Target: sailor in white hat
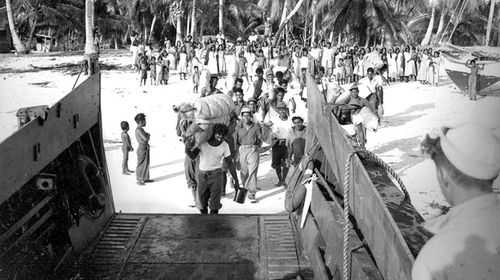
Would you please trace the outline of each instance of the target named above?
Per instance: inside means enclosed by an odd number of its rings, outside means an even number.
[[[492,191],[493,182],[498,176],[500,169],[500,129],[492,129],[476,124],[465,124],[458,127],[443,130],[433,137],[427,136],[422,145],[422,150],[430,155],[436,165],[437,177],[443,195],[452,207],[448,213],[425,223],[424,228],[434,234],[421,250],[415,262],[412,273],[412,280],[443,279],[499,279],[500,273],[500,203],[498,195]]]

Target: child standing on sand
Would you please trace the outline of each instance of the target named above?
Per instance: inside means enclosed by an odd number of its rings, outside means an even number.
[[[479,70],[483,70],[484,68],[484,64],[480,67],[476,65],[476,61],[477,60],[473,59],[471,60],[466,62],[465,66],[471,69],[471,73],[469,77],[468,83],[468,87],[469,99],[472,100],[476,100],[477,92],[477,82],[478,74]]]
[[[163,69],[164,65],[163,61],[163,57],[160,55],[157,60],[156,65],[153,66],[156,67],[156,76],[157,74],[156,81],[156,85],[162,84],[163,80]]]
[[[130,138],[128,134],[129,127],[129,123],[125,121],[122,121],[121,124],[122,134],[121,132],[122,146],[123,157],[122,166],[122,174],[127,175],[129,175],[134,172],[128,169],[128,152],[133,151],[133,147],[132,147]]]
[[[152,85],[156,85],[156,75],[157,77],[156,70],[156,58],[153,56],[152,56],[149,63],[150,67],[150,84]]]
[[[139,185],[143,185],[146,183],[152,182],[155,180],[151,180],[149,176],[150,156],[150,145],[149,147],[150,133],[145,132],[144,128],[146,125],[146,117],[144,113],[140,113],[135,116],[134,120],[136,121],[137,125],[135,133],[136,138],[138,143],[137,154],[137,165],[136,172],[137,182]]]
[[[198,68],[198,66],[194,66],[193,73],[193,93],[197,94],[198,93],[198,89],[200,80],[200,72]]]
[[[143,56],[141,57],[140,70],[140,86],[145,85],[146,85],[147,77],[147,72],[149,67],[147,59],[147,56]]]

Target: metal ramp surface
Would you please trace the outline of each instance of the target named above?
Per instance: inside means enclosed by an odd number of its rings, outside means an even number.
[[[264,279],[297,279],[298,274],[303,279],[313,279],[312,271],[293,232],[288,215],[266,215],[262,216],[252,215],[132,215],[118,214],[114,218],[89,255],[83,267],[82,274],[83,279]]]

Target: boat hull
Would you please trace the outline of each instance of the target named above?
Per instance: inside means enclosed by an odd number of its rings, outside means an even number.
[[[468,82],[470,75],[470,69],[464,65],[471,57],[455,57],[444,53],[444,66],[447,74],[450,78],[460,90],[464,91],[468,91]],[[500,82],[500,61],[482,61],[479,63],[484,63],[484,69],[480,70],[477,81],[477,89],[480,93],[491,86],[496,84]]]

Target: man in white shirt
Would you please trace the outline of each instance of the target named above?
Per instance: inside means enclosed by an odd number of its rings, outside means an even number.
[[[286,187],[285,179],[286,179],[289,169],[287,146],[286,141],[288,134],[289,129],[291,128],[292,124],[288,117],[288,110],[286,104],[281,101],[276,104],[276,108],[279,114],[279,119],[274,120],[271,127],[272,133],[272,138],[276,141],[272,148],[272,166],[276,171],[278,181],[274,186],[281,186]]]
[[[186,153],[193,161],[199,155],[199,166],[197,192],[197,207],[202,214],[207,214],[210,208],[210,214],[218,214],[219,210],[222,206],[220,202],[221,197],[224,186],[224,173],[222,169],[224,160],[234,181],[234,186],[237,191],[239,188],[239,183],[238,179],[231,155],[229,145],[223,140],[228,132],[227,126],[220,124],[216,124],[213,129],[213,136],[207,142],[200,144],[198,148],[193,148],[194,142],[194,138],[189,141],[186,145]]]
[[[500,129],[487,128],[479,124],[465,124],[455,128],[445,129],[432,136],[427,135],[422,144],[422,150],[431,156],[436,166],[437,178],[443,195],[452,208],[447,214],[426,222],[423,227],[435,235],[421,249],[413,267],[412,274],[412,280],[440,280],[451,279],[455,280],[478,279],[492,280],[499,279],[500,271],[500,203],[498,195],[492,191],[493,181],[497,178],[500,171]]]
[[[374,69],[370,67],[367,70],[366,76],[358,81],[359,96],[366,99],[371,103],[373,108],[375,109],[375,112],[381,119],[383,110],[383,85],[384,83],[382,77],[379,75],[375,75]]]

